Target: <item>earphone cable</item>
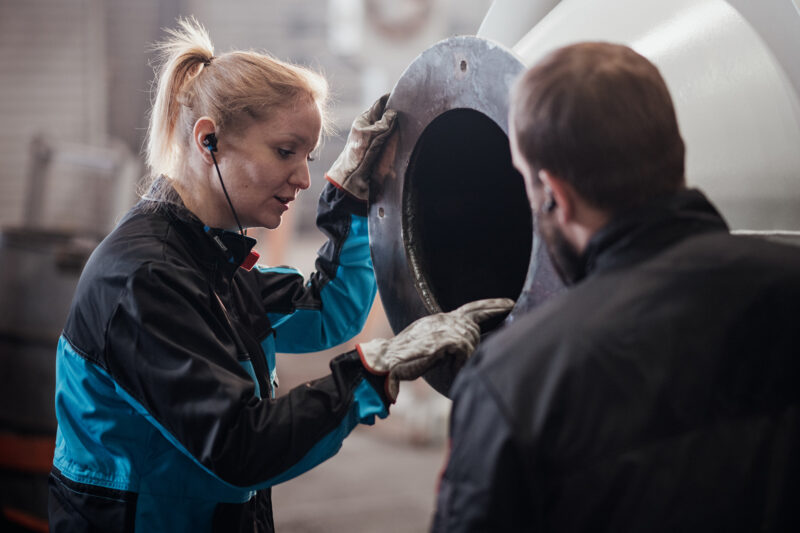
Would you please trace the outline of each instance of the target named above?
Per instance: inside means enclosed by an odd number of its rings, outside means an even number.
[[[221,175],[213,150],[209,148],[209,152],[211,155],[224,193],[241,235],[244,236],[246,235],[235,211]]]

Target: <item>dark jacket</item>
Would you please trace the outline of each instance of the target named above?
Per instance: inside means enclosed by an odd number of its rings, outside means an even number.
[[[317,270],[307,281],[294,269],[257,267],[248,272],[238,267],[256,241],[228,232],[207,228],[185,208],[173,191],[173,202],[140,202],[93,253],[82,274],[58,348],[56,389],[57,441],[50,487],[50,531],[273,531],[269,487],[300,474],[334,454],[354,425],[388,415],[382,379],[367,374],[354,351],[331,361],[332,374],[274,399],[275,353],[322,350],[348,340],[361,330],[376,292],[368,245],[365,208],[328,185],[319,202],[318,225],[331,238],[318,255]]]
[[[450,458],[441,483],[433,531],[648,531],[799,531],[800,523],[800,249],[751,237],[731,236],[719,214],[698,191],[686,191],[620,218],[593,237],[585,254],[586,279],[523,317],[484,343],[454,383]]]

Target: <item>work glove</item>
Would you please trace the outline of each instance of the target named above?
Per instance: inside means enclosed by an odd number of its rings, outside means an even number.
[[[326,179],[356,198],[367,202],[369,194],[369,181],[372,169],[386,141],[390,137],[395,125],[396,111],[384,109],[389,96],[385,94],[380,98],[366,111],[356,118],[352,125],[345,147],[326,174]]]
[[[447,356],[456,358],[456,368],[462,366],[475,349],[480,340],[480,323],[503,313],[507,313],[514,306],[514,301],[506,298],[496,298],[470,302],[449,313],[439,313],[418,319],[391,339],[376,339],[356,346],[363,364],[367,370],[376,375],[386,375],[386,393],[393,404],[396,400],[399,389],[399,380],[413,380],[421,376],[439,360]]]

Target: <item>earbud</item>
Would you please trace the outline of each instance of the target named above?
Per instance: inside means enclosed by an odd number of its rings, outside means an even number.
[[[557,206],[557,205],[556,201],[552,192],[548,192],[548,198],[544,206],[543,207],[544,212],[549,213],[553,211]]]
[[[544,192],[547,198],[547,199],[542,208],[545,213],[549,213],[553,211],[557,206],[557,204],[552,190],[549,185],[548,181],[549,177],[545,170],[539,170],[538,173],[539,180],[544,186]]]
[[[217,152],[217,143],[218,141],[216,137],[215,133],[210,133],[204,137],[203,141],[203,145],[207,148],[212,152]]]

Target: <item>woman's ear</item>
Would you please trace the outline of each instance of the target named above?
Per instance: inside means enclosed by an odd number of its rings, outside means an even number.
[[[193,130],[193,136],[192,149],[202,157],[203,161],[210,165],[214,164],[209,148],[213,148],[217,151],[216,124],[211,118],[204,115],[195,122]]]

